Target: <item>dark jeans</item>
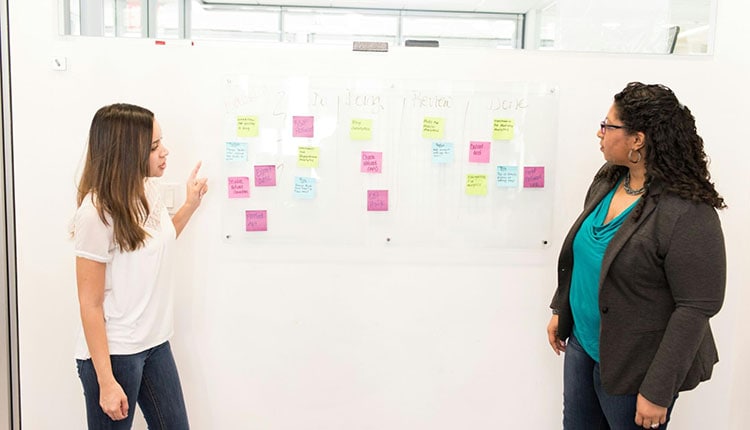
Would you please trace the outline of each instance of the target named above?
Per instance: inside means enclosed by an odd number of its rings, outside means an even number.
[[[129,355],[110,355],[114,377],[121,386],[127,396],[130,409],[127,418],[114,422],[104,413],[99,404],[99,387],[96,374],[91,360],[77,360],[78,373],[83,386],[86,405],[88,430],[123,430],[130,429],[132,425],[136,402],[139,406],[150,430],[185,430],[189,428],[184,400],[178,374],[169,343],[169,341],[140,353]]]
[[[601,384],[599,363],[593,360],[584,350],[575,337],[571,335],[568,340],[564,360],[564,396],[563,429],[568,430],[635,430],[644,428],[635,424],[635,418],[637,394],[629,395],[611,395],[607,394]],[[674,401],[667,410],[667,424],[671,414]],[[666,430],[668,424],[659,425],[659,430]]]

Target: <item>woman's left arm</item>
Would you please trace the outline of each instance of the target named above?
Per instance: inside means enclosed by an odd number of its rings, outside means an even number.
[[[208,190],[207,178],[201,178],[197,177],[202,162],[198,163],[189,176],[186,186],[186,197],[185,202],[173,216],[172,220],[176,233],[178,237],[187,224],[189,220],[195,211],[200,205],[202,198]]]
[[[639,390],[645,398],[658,405],[668,406],[683,383],[694,362],[709,327],[709,319],[720,310],[724,300],[726,277],[726,260],[724,240],[719,218],[714,208],[706,204],[692,204],[676,219],[664,261],[665,275],[675,303],[675,308],[670,318],[659,347]]]

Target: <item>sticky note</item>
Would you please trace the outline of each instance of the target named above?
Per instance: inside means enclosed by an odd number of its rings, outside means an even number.
[[[469,195],[482,196],[487,195],[487,175],[481,174],[467,174],[466,177],[466,194]]]
[[[250,188],[249,177],[228,177],[228,196],[230,199],[237,198],[250,198]]]
[[[293,137],[314,137],[314,116],[293,116],[292,123],[293,121]]]
[[[423,122],[422,137],[426,139],[439,139],[443,138],[444,134],[444,118],[430,117],[424,117]]]
[[[497,168],[497,186],[503,188],[511,188],[518,187],[518,166],[506,166],[498,165]]]
[[[258,116],[237,116],[237,137],[257,137],[259,133],[258,130]]]
[[[361,166],[360,171],[364,173],[382,173],[382,152],[373,152],[363,151],[361,154]]]
[[[276,165],[254,165],[255,186],[261,187],[276,186]]]
[[[248,158],[247,143],[243,142],[226,142],[225,147],[225,161],[247,161]]]
[[[443,164],[452,163],[454,160],[454,147],[453,143],[447,142],[432,142],[432,162],[436,164]]]
[[[320,147],[314,147],[304,146],[298,148],[298,158],[297,165],[300,167],[318,167],[319,163],[319,153]]]
[[[525,166],[524,169],[524,188],[544,188],[545,183],[545,179],[544,175],[545,169],[543,166]]]
[[[372,140],[372,119],[352,119],[350,129],[350,138],[353,140]]]
[[[493,140],[512,140],[514,136],[514,119],[502,119],[493,119]]]
[[[478,163],[489,163],[490,159],[490,142],[485,142],[471,141],[469,147],[469,162]]]
[[[293,194],[295,198],[302,199],[311,199],[315,198],[316,190],[316,179],[311,177],[302,177],[296,176],[294,179],[294,185]]]
[[[367,211],[388,211],[388,190],[367,190]]]
[[[245,213],[245,231],[267,231],[267,210],[246,210]]]

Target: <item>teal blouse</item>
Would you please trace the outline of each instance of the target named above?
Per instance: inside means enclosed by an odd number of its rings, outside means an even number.
[[[573,328],[573,334],[584,349],[595,361],[599,362],[599,341],[600,325],[599,302],[599,281],[603,257],[609,243],[634,207],[638,199],[609,223],[603,224],[617,186],[610,191],[589,216],[585,219],[575,237],[573,244],[574,261],[571,281],[570,300],[574,323]]]

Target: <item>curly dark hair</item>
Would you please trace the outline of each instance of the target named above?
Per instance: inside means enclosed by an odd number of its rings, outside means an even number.
[[[614,105],[627,133],[643,132],[645,136],[644,146],[645,152],[646,182],[658,181],[664,184],[665,191],[675,194],[684,199],[708,204],[718,209],[726,208],[724,200],[718,193],[710,179],[707,157],[703,148],[703,140],[697,133],[694,117],[688,108],[680,103],[672,90],[663,85],[631,82],[620,92],[614,96]],[[599,174],[614,181],[627,171],[627,167],[612,165]],[[639,215],[648,190],[634,212]]]

